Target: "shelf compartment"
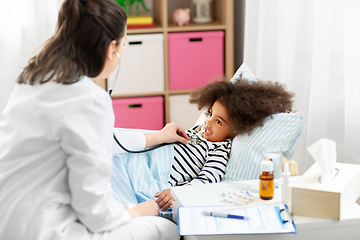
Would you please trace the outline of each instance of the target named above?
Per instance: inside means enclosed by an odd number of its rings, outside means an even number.
[[[170,121],[173,122],[179,123],[181,128],[186,129],[193,127],[197,120],[200,116],[203,111],[198,109],[196,104],[190,104],[189,101],[189,94],[183,94],[181,95],[175,95],[169,96],[169,103],[170,111],[169,113],[170,117]]]
[[[228,8],[227,5],[230,4],[231,0],[212,0],[211,5],[211,9],[212,9],[211,13],[213,21],[213,22],[217,22],[222,24],[225,25],[227,24],[226,15],[228,15],[227,11],[232,10],[230,11],[234,10],[232,8]],[[194,11],[191,0],[167,0],[167,20],[170,26],[172,25],[172,21],[171,19],[173,11],[179,8],[190,8],[192,12],[190,13],[191,17],[190,23],[192,23],[198,25],[203,25],[201,24],[192,22]]]

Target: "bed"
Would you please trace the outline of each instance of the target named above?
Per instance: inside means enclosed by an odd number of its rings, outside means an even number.
[[[262,160],[261,151],[261,144],[268,141],[279,141],[283,143],[283,156],[287,159],[291,159],[296,150],[305,126],[305,117],[300,113],[279,113],[267,118],[263,126],[258,127],[249,134],[238,135],[233,139],[231,154],[226,168],[224,177],[222,181],[233,181],[257,179],[260,171],[260,164]],[[117,200],[126,201],[135,204],[151,199],[155,199],[153,195],[159,191],[171,187],[168,183],[173,157],[173,145],[168,145],[146,153],[136,154],[126,153],[118,155],[113,158],[113,162],[111,182],[114,196]],[[255,80],[254,76],[244,62],[234,75],[233,80],[237,78],[242,72],[244,78]],[[131,131],[136,132],[145,130],[133,129],[119,129],[122,131]],[[204,120],[203,114],[195,124],[201,124]]]

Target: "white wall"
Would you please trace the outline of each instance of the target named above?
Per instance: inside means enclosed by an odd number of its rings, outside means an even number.
[[[246,4],[246,14],[244,59],[257,78],[285,83],[287,88],[295,93],[295,100],[294,109],[304,115],[307,120],[301,142],[293,158],[299,163],[299,174],[305,171],[314,163],[314,159],[308,152],[306,148],[322,138],[330,139],[336,142],[336,160],[339,162],[360,164],[359,158],[360,152],[360,111],[360,66],[360,30],[360,1],[293,0],[248,0]]]
[[[0,5],[0,115],[6,104],[17,78],[28,61],[35,51],[54,33],[57,20],[58,12],[63,0],[27,0],[9,1],[1,0]]]

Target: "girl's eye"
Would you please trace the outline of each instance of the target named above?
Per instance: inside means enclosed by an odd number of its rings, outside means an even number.
[[[221,121],[219,120],[217,120],[217,124],[222,125]]]
[[[209,112],[209,116],[212,116],[212,112]]]

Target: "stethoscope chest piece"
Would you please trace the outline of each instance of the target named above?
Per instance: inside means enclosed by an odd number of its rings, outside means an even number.
[[[199,138],[195,135],[196,136],[191,136],[191,139],[189,141],[190,144],[199,144],[201,142]]]

